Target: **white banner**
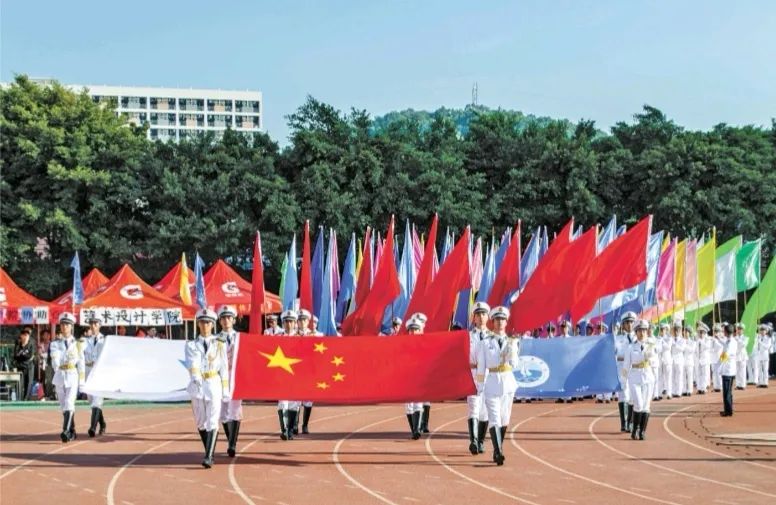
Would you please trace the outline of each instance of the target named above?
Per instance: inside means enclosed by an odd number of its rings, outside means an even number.
[[[188,367],[184,360],[186,341],[114,336],[108,336],[98,360],[92,369],[83,388],[85,393],[107,398],[152,401],[181,401],[190,399],[186,389],[189,382]]]
[[[82,308],[80,314],[80,321],[82,325],[86,325],[85,321],[87,321],[94,315],[100,316],[103,326],[146,326],[181,325],[183,321],[181,309],[151,309],[137,308],[133,309],[106,307],[95,307],[93,308]]]

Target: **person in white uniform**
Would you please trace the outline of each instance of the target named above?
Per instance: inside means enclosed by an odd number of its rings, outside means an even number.
[[[422,411],[420,419],[420,433],[430,433],[429,426],[429,422],[431,406],[431,403],[425,400],[422,404]],[[421,328],[424,333],[425,328],[428,318],[426,314],[419,312],[414,314],[409,318],[416,319],[421,324]]]
[[[723,410],[719,413],[723,417],[729,417],[733,415],[733,385],[736,375],[738,344],[732,325],[726,324],[724,330],[724,337],[720,340],[721,348],[719,356],[719,363],[718,367],[722,382],[723,400]]]
[[[685,362],[684,367],[684,389],[681,396],[691,396],[694,383],[695,373],[698,361],[698,346],[696,340],[692,334],[692,330],[688,327],[684,327],[683,332],[683,337],[685,346],[684,351],[684,358]]]
[[[769,333],[770,328],[765,324],[759,325],[759,333],[756,339],[753,354],[755,357],[755,365],[757,385],[758,388],[767,388],[769,381],[769,367],[770,351],[773,344],[773,338]]]
[[[704,323],[699,321],[696,326],[698,334],[697,342],[699,353],[699,364],[697,382],[697,393],[701,395],[706,394],[710,382],[712,358],[714,347],[714,340],[708,335],[709,327]]]
[[[409,426],[412,440],[418,440],[421,436],[421,418],[423,407],[423,403],[419,401],[417,402],[409,402],[405,404],[405,412]],[[406,327],[409,335],[421,335],[423,332],[423,324],[420,318],[417,318],[418,314],[414,314],[406,323]]]
[[[654,336],[650,333],[649,337],[653,340],[655,351],[654,355],[650,362],[655,379],[652,398],[653,401],[662,401],[661,388],[661,381],[660,377],[661,365],[661,358],[663,345],[664,341],[660,334],[665,330],[662,329],[668,325],[662,324],[658,331],[658,335]]]
[[[738,343],[738,349],[736,357],[736,390],[745,390],[747,382],[747,368],[748,354],[747,349],[748,339],[745,334],[745,324],[740,322],[735,325],[737,345]]]
[[[659,389],[666,399],[671,399],[673,390],[673,369],[672,344],[673,340],[670,331],[670,324],[664,323],[661,327],[661,334],[660,338],[662,342],[660,350],[660,358],[661,368],[659,376],[660,382]]]
[[[94,312],[86,322],[90,325],[91,335],[88,340],[84,353],[86,377],[88,377],[97,361],[105,344],[105,338],[101,331],[101,317]],[[106,432],[106,424],[102,408],[104,400],[102,397],[88,395],[88,399],[90,403],[91,411],[90,427],[88,431],[89,438],[94,438],[97,434],[102,435]],[[99,431],[96,430],[99,423]]]
[[[490,317],[493,321],[493,331],[480,343],[477,360],[477,373],[476,377],[477,391],[483,393],[484,401],[487,410],[489,431],[493,446],[493,461],[500,466],[504,463],[503,443],[511,417],[514,396],[517,390],[517,383],[512,370],[518,365],[519,345],[518,338],[509,337],[506,333],[506,327],[509,316],[509,309],[500,305],[492,309]]]
[[[61,337],[51,343],[50,352],[51,364],[55,371],[53,381],[63,418],[63,426],[60,438],[64,444],[77,438],[74,416],[75,412],[75,403],[79,388],[85,381],[85,359],[77,344],[73,335],[73,329],[76,321],[74,315],[69,312],[63,312],[58,319]]]
[[[483,404],[483,398],[481,392],[467,397],[469,441],[469,450],[472,455],[484,453],[484,440],[487,430],[487,411]],[[470,332],[469,351],[469,360],[472,377],[476,382],[478,348],[481,342],[490,335],[490,331],[487,327],[490,309],[489,305],[484,302],[475,302],[473,309],[473,327]]]
[[[236,448],[242,417],[242,400],[233,400],[230,395],[222,400],[220,419],[228,444],[227,453],[229,457],[234,457],[236,453]],[[227,357],[227,373],[231,383],[232,372],[235,365],[235,352],[237,344],[238,334],[234,329],[234,322],[237,315],[235,307],[228,305],[222,305],[218,312],[219,323],[221,331],[216,338],[226,347]]]
[[[685,377],[684,368],[685,361],[684,354],[686,345],[685,340],[682,335],[682,326],[681,322],[677,321],[673,323],[671,343],[673,368],[672,373],[673,378],[672,393],[672,398],[676,398],[681,396],[684,390],[684,381]]]
[[[719,371],[719,363],[718,358],[720,350],[722,346],[722,342],[725,337],[723,333],[723,327],[721,323],[717,323],[712,326],[713,333],[712,337],[715,350],[715,354],[712,361],[712,385],[714,392],[720,392],[722,388],[722,384],[721,375]]]
[[[278,335],[283,335],[283,329],[278,323],[278,318],[275,314],[271,314],[265,317],[268,325],[262,334],[271,336]]]
[[[305,309],[301,309],[298,314],[299,320],[299,328],[298,333],[302,336],[313,336],[318,337],[324,334],[317,330],[318,318]],[[309,434],[309,423],[314,402],[308,400],[301,402],[302,414],[302,434]],[[293,431],[294,435],[299,434],[299,415],[297,415]]]
[[[617,367],[621,369],[627,348],[635,339],[633,332],[633,325],[636,320],[636,313],[629,311],[621,316],[621,332],[615,336],[615,352]],[[630,432],[633,411],[631,408],[631,400],[627,375],[618,374],[621,389],[618,393],[618,406],[621,428],[621,432]]]
[[[190,374],[190,382],[187,390],[190,396],[194,417],[205,451],[205,456],[201,465],[206,468],[212,468],[218,430],[222,400],[230,395],[226,345],[214,337],[213,331],[216,321],[216,313],[209,309],[200,309],[195,316],[199,334],[195,340],[187,342],[185,349],[185,358]]]
[[[280,426],[280,438],[283,440],[293,440],[294,436],[294,428],[296,425],[296,421],[301,402],[293,400],[278,400],[278,414]],[[298,332],[297,328],[298,316],[296,312],[292,310],[286,310],[281,315],[283,327],[283,333],[278,336],[297,336]]]
[[[648,339],[649,327],[649,321],[641,320],[635,325],[636,333],[636,340],[627,346],[620,374],[627,375],[634,411],[631,432],[631,439],[644,440],[650,413],[651,393],[654,386],[654,378],[650,361],[655,353],[654,343]]]

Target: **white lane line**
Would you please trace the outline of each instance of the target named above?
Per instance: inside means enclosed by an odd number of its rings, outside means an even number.
[[[679,503],[660,499],[618,487],[614,485],[578,474],[557,466],[544,459],[529,452],[525,449],[516,441],[516,437],[511,437],[511,443],[524,454],[534,460],[559,472],[611,490],[652,501],[669,505],[679,505]],[[534,419],[570,407],[561,407],[549,411],[526,419],[515,425],[511,430],[514,434],[521,425]]]

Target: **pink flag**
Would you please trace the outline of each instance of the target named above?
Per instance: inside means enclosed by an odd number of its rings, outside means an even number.
[[[698,288],[697,265],[697,240],[692,240],[688,242],[686,252],[685,283],[685,302],[694,302],[698,300]]]
[[[658,301],[668,301],[673,300],[675,269],[675,259],[678,240],[675,238],[661,255],[658,266],[658,273],[656,293]]]
[[[476,245],[471,260],[472,290],[475,292],[479,291],[482,279],[483,273],[482,243],[482,238],[480,236],[477,240]]]
[[[412,234],[413,260],[414,261],[415,271],[418,272],[424,256],[424,247],[419,238],[414,224],[413,223]]]

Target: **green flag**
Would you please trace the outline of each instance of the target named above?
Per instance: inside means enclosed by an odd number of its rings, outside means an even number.
[[[757,323],[765,315],[776,310],[776,258],[773,258],[759,286],[747,303],[741,319],[745,326],[748,336],[748,342],[747,349],[749,354],[751,354],[755,339]]]
[[[736,257],[736,268],[737,290],[739,292],[745,291],[754,288],[760,283],[761,267],[761,247],[762,241],[759,239],[755,241],[746,242],[739,250]]]

